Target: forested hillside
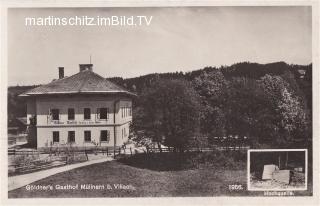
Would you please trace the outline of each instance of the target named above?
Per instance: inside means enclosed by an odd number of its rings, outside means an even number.
[[[173,124],[171,120],[178,125],[192,125],[192,121],[199,121],[198,128],[191,131],[209,137],[235,135],[246,136],[252,139],[258,144],[279,145],[290,144],[294,146],[295,142],[303,142],[302,146],[308,143],[311,138],[312,106],[312,65],[289,65],[283,62],[264,64],[242,62],[230,66],[212,67],[207,67],[187,73],[179,72],[172,73],[150,74],[138,77],[125,79],[118,77],[108,79],[139,95],[134,101],[134,127],[136,131],[144,129],[151,138],[150,128],[158,127],[159,131],[168,132],[165,136],[172,132],[168,125]],[[16,97],[21,93],[36,86],[16,86],[8,88],[8,117],[13,118],[26,116],[26,100]],[[166,114],[177,112],[185,113],[189,111],[198,112],[199,120],[193,115],[188,123]],[[155,136],[156,141],[163,143],[168,140],[167,144],[177,144],[171,139],[164,140]],[[160,119],[151,119],[150,112],[159,113]],[[180,128],[179,132],[185,135],[189,130],[184,131]],[[146,105],[154,105],[149,112]],[[182,107],[188,109],[183,111]],[[188,119],[189,115],[183,118]],[[149,128],[146,122],[150,123]],[[172,94],[176,96],[174,100]],[[176,107],[173,105],[181,105]]]

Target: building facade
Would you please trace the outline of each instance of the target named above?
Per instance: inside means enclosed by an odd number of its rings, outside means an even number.
[[[130,131],[129,127],[132,120],[132,98],[136,95],[130,92],[98,75],[92,71],[92,64],[81,64],[79,73],[69,77],[64,77],[63,72],[63,68],[59,68],[59,79],[47,84],[28,91],[20,95],[27,98],[27,117],[29,129],[29,142],[39,148],[44,148],[69,145],[80,147],[119,147],[128,141]]]

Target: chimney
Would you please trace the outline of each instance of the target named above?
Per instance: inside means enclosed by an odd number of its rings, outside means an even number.
[[[60,79],[64,78],[64,67],[59,67],[59,79]]]
[[[79,64],[80,72],[85,71],[87,70],[92,71],[93,64]]]

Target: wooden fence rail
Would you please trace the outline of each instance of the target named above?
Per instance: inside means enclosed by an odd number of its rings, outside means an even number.
[[[58,154],[81,153],[85,152],[87,154],[103,154],[108,156],[124,154],[131,154],[140,153],[161,152],[173,152],[175,151],[173,147],[158,148],[154,148],[146,147],[141,149],[131,148],[122,148],[120,147],[116,149],[113,148],[99,149],[95,149],[85,150],[87,149],[79,150],[62,150],[42,151],[32,150],[28,151],[11,149],[8,150],[8,155],[30,155],[51,154],[51,155]],[[246,150],[250,148],[249,146],[229,146],[225,147],[221,146],[215,146],[211,147],[188,148],[185,149],[186,152],[192,152],[199,151],[206,152],[220,150],[220,151],[229,150]]]

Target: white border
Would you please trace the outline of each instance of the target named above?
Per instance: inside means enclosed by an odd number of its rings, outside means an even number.
[[[248,150],[247,151],[247,190],[250,191],[303,191],[307,190],[308,180],[308,150],[306,149],[250,149]],[[253,152],[284,152],[287,151],[304,151],[305,153],[305,184],[304,188],[288,189],[252,189],[250,186],[250,153]]]
[[[0,173],[0,178],[1,184],[0,189],[0,205],[31,205],[77,205],[136,205],[140,206],[145,205],[188,205],[192,206],[199,205],[266,205],[268,206],[272,204],[277,205],[320,205],[319,190],[319,154],[320,142],[318,137],[320,136],[320,123],[319,119],[320,109],[320,98],[319,94],[320,84],[320,74],[319,29],[320,17],[319,19],[320,4],[318,0],[219,0],[139,0],[77,0],[73,1],[63,0],[48,0],[44,1],[32,0],[0,0],[1,43],[0,46],[1,57],[0,61],[1,69],[0,81],[1,85],[0,100],[1,121],[0,130],[0,160],[1,164]],[[190,197],[161,198],[157,197],[149,198],[60,198],[32,198],[8,199],[7,152],[6,132],[7,128],[7,102],[7,21],[7,9],[11,7],[22,8],[57,7],[55,8],[68,7],[70,8],[75,7],[79,8],[82,7],[171,7],[174,6],[312,6],[312,71],[313,82],[312,86],[313,92],[313,119],[312,123],[313,133],[313,138],[312,142],[313,146],[312,156],[313,160],[313,197],[282,197],[246,196],[242,197],[238,196]]]

